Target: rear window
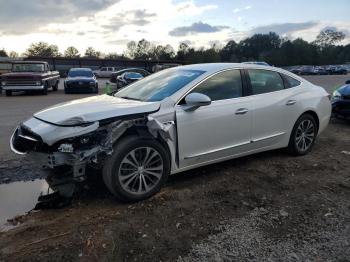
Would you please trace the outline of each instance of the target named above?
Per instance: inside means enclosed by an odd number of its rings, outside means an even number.
[[[286,88],[290,88],[298,86],[302,83],[301,82],[287,75],[284,75],[283,73],[283,77],[285,81],[286,87]]]
[[[284,85],[283,80],[279,73],[272,71],[256,69],[247,69],[248,72],[251,86],[253,95],[268,93],[277,91],[282,90],[284,89]]]

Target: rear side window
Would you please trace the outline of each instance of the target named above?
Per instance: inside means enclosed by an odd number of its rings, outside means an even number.
[[[241,75],[239,70],[229,70],[215,75],[206,80],[200,84],[194,89],[193,89],[191,93],[201,93],[206,95],[210,97],[212,101],[228,99],[240,97],[242,96],[242,84]]]
[[[278,91],[284,89],[284,85],[283,80],[279,73],[272,71],[256,69],[247,69],[248,72],[253,95],[261,94],[266,93]]]
[[[286,88],[290,88],[298,86],[302,83],[301,82],[287,75],[284,75],[283,73],[283,77],[285,81]]]

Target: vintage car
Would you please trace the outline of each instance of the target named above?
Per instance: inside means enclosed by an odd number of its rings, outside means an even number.
[[[39,61],[23,61],[12,63],[11,73],[1,74],[1,84],[2,90],[5,90],[7,96],[11,96],[12,92],[21,91],[39,91],[43,94],[46,95],[49,88],[53,88],[53,91],[57,91],[60,77],[58,71],[51,71],[48,63]]]

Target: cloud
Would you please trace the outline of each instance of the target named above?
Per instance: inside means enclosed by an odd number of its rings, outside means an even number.
[[[44,26],[48,23],[60,22],[63,23],[70,21],[78,17],[90,15],[111,5],[118,2],[120,0],[38,0],[34,1],[12,0],[11,1],[5,0],[0,0],[0,30],[5,34],[13,34],[15,35],[26,34],[39,28]]]
[[[193,1],[186,1],[188,2],[183,2],[179,3],[176,7],[177,12],[178,12],[185,15],[199,15],[206,11],[216,9],[219,7],[216,5],[211,4],[200,6],[195,5]]]
[[[281,35],[288,35],[298,31],[300,31],[312,28],[318,25],[318,22],[308,21],[309,22],[293,23],[287,23],[273,24],[262,26],[256,27],[251,30],[252,35],[253,34],[260,33],[265,33],[274,32]]]
[[[152,22],[153,19],[157,16],[156,13],[147,12],[146,10],[131,10],[123,13],[121,13],[110,19],[109,19],[107,24],[102,25],[102,27],[111,31],[115,32],[119,30],[122,26],[129,25],[144,26]]]
[[[213,26],[209,24],[201,22],[193,23],[192,25],[188,26],[179,27],[175,28],[169,32],[169,35],[178,37],[183,36],[192,35],[200,33],[212,33],[221,31],[221,30],[229,28],[228,26]]]
[[[242,8],[235,8],[233,11],[233,13],[238,13],[243,11],[248,10],[252,8],[253,7],[249,5],[247,6],[246,6]]]
[[[115,40],[110,40],[106,41],[110,44],[117,45],[125,45],[129,42],[133,40],[127,39],[117,39]]]

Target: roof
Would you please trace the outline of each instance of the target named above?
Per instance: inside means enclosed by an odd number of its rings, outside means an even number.
[[[281,68],[271,66],[259,65],[255,64],[235,63],[204,63],[202,64],[194,64],[177,67],[172,68],[166,70],[171,70],[171,69],[175,70],[179,69],[200,70],[205,71],[205,73],[201,76],[205,77],[212,74],[223,70],[230,69],[254,69],[269,70],[279,72],[290,76],[298,80],[303,82],[307,82],[307,80],[288,71]]]
[[[182,66],[181,68],[191,69],[195,70],[212,71],[218,71],[226,69],[235,68],[245,68],[249,69],[256,68],[263,69],[272,68],[276,68],[274,67],[262,65],[253,64],[237,63],[204,63],[202,64],[194,64]]]

